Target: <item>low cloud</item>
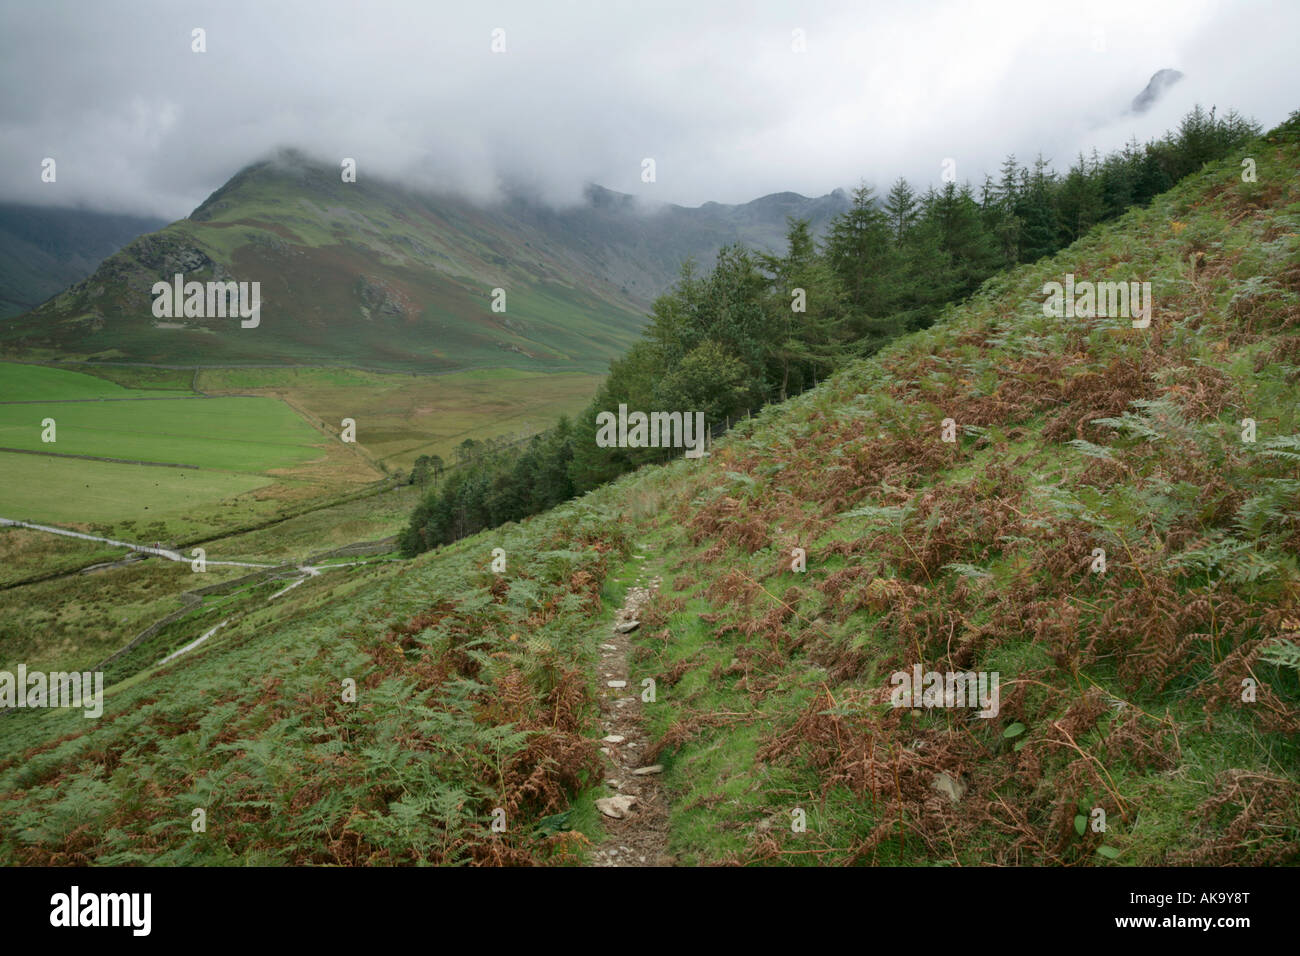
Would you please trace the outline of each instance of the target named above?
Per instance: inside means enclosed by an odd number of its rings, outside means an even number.
[[[683,203],[740,202],[783,189],[815,195],[865,179],[883,188],[901,173],[920,186],[938,181],[943,159],[954,158],[959,178],[978,182],[1011,151],[1026,162],[1039,148],[1062,169],[1079,150],[1105,150],[1164,132],[1195,102],[1237,108],[1271,126],[1294,109],[1300,74],[1292,43],[1300,31],[1300,7],[1287,3],[1106,2],[1069,4],[869,3],[481,3],[373,2],[183,3],[139,0],[128,4],[45,3],[5,7],[0,22],[0,199],[182,217],[244,165],[289,145],[334,163],[353,156],[360,173],[488,198],[508,183],[560,204],[576,201],[588,181],[655,200]],[[1186,74],[1147,113],[1128,113],[1131,100],[1163,66]],[[57,183],[41,183],[41,160],[57,161]],[[191,52],[191,31],[205,29],[207,53]],[[642,159],[656,160],[656,182],[641,182]],[[504,29],[505,53],[490,50],[495,28]],[[791,49],[796,28],[806,37],[806,53]]]

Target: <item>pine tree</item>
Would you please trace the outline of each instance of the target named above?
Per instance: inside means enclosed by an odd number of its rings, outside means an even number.
[[[1048,168],[1046,160],[1039,154],[1035,161],[1033,172],[1024,169],[1016,207],[1016,215],[1022,223],[1019,239],[1020,262],[1032,262],[1055,251],[1058,247],[1058,231],[1055,211],[1052,200],[1052,189],[1055,183],[1055,178]]]
[[[959,189],[955,183],[948,182],[938,194],[927,210],[927,220],[935,230],[940,249],[950,257],[953,273],[947,278],[954,297],[961,297],[970,293],[1000,265],[1000,255],[992,236],[985,226],[979,210],[968,184]]]
[[[1092,226],[1102,218],[1103,210],[1100,175],[1095,171],[1096,161],[1090,169],[1081,153],[1078,162],[1071,166],[1058,191],[1056,202],[1058,218],[1061,230],[1059,245],[1064,246],[1084,235]]]
[[[835,219],[831,226],[826,252],[829,263],[844,293],[846,306],[850,314],[849,324],[858,335],[869,334],[879,320],[891,313],[897,298],[897,289],[894,279],[896,264],[890,227],[885,215],[877,206],[871,187],[864,185],[854,191],[853,207]]]
[[[782,257],[767,255],[760,258],[768,274],[770,286],[767,301],[772,318],[768,325],[778,334],[768,353],[779,400],[787,398],[793,388],[802,390],[806,381],[819,372],[823,374],[834,366],[844,353],[841,342],[842,307],[837,286],[826,265],[825,258],[817,253],[809,221],[789,219],[787,231],[787,253]],[[796,304],[802,304],[802,311],[795,312]]]
[[[900,246],[905,243],[909,232],[914,226],[920,214],[920,203],[914,191],[906,179],[900,177],[891,188],[885,201],[885,210],[889,225],[896,245]]]

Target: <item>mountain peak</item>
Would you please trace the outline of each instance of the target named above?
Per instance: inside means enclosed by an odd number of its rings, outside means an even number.
[[[1154,105],[1168,89],[1184,77],[1184,73],[1172,68],[1162,68],[1152,75],[1146,87],[1133,100],[1131,106],[1131,112],[1138,114],[1144,113]]]

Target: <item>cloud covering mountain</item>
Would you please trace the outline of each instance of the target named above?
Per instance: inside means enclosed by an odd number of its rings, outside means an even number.
[[[356,158],[360,173],[481,197],[524,188],[554,204],[579,203],[589,182],[655,200],[697,205],[710,200],[737,203],[784,190],[819,196],[862,179],[879,184],[904,174],[920,185],[938,181],[942,159],[955,158],[959,177],[978,181],[1009,152],[1044,152],[1064,165],[1077,151],[1160,134],[1195,102],[1235,107],[1269,125],[1285,116],[1300,76],[1292,40],[1300,31],[1300,8],[1288,3],[1012,3],[986,7],[949,1],[898,6],[881,3],[660,3],[652,5],[493,3],[449,6],[406,0],[193,3],[140,0],[124,6],[52,1],[0,11],[0,81],[12,94],[0,106],[0,199],[63,206],[86,202],[99,209],[179,218],[246,164],[289,145],[313,155]],[[1175,62],[1188,76],[1142,116],[1124,115],[1132,98],[1156,69]],[[41,182],[40,163],[57,159],[57,183]],[[655,182],[641,181],[644,158],[656,160]],[[206,53],[192,52],[195,28],[204,29]],[[497,28],[505,52],[491,52]]]

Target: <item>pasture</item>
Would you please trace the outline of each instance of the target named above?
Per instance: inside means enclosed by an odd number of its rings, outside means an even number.
[[[378,475],[357,452],[317,430],[284,402],[268,396],[199,397],[176,389],[130,388],[116,381],[71,370],[0,363],[0,449],[0,485],[0,516],[83,528],[115,529],[135,541],[149,525],[154,540],[189,536],[209,530],[241,526],[277,515],[284,507],[371,481]],[[54,442],[43,441],[46,419],[54,419]]]
[[[0,450],[0,478],[0,516],[59,525],[132,540],[176,540],[254,525],[323,499],[350,492],[392,470],[405,471],[420,454],[438,455],[451,465],[463,440],[531,434],[552,425],[559,415],[578,413],[594,393],[601,377],[584,372],[532,372],[497,367],[432,376],[333,368],[228,368],[185,371],[122,367],[93,368],[92,372],[0,362]],[[356,527],[323,528],[312,519],[303,519],[302,539],[286,550],[311,552],[316,537],[325,547],[392,533],[414,502],[406,494],[374,505],[358,505]],[[343,444],[337,437],[344,417],[356,420],[356,444]],[[56,442],[42,442],[43,420],[54,419]],[[258,538],[258,547],[283,552],[286,546],[270,538]]]
[[[391,468],[408,469],[418,455],[437,455],[452,464],[456,446],[466,439],[530,434],[551,426],[561,414],[577,415],[593,397],[602,376],[581,372],[535,372],[502,368],[483,369],[430,376],[340,369],[315,368],[309,369],[205,369],[198,374],[199,388],[208,394],[247,393],[281,397],[335,431],[345,417],[357,421],[356,439],[375,460]]]
[[[321,456],[320,446],[326,439],[281,402],[257,397],[202,399],[145,399],[117,402],[90,401],[0,405],[0,447],[52,453],[190,465],[219,470],[262,473],[270,469],[289,467]],[[48,418],[56,422],[55,442],[44,443],[42,422]]]
[[[17,363],[0,363],[0,404],[38,401],[168,397],[181,394],[175,390],[124,387],[116,382],[82,372],[42,366]]]

